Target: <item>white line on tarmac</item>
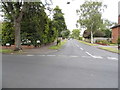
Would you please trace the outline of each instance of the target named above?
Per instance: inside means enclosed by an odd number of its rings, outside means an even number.
[[[79,57],[77,56],[69,56],[72,57]]]
[[[104,58],[100,56],[93,56],[93,58],[97,58],[102,59]]]
[[[28,56],[35,56],[33,55],[25,55]]]
[[[87,58],[92,58],[89,56],[82,56],[80,57]]]
[[[95,56],[91,54],[88,52],[85,53],[94,58],[104,59],[102,58],[104,57],[99,56]]]
[[[46,56],[44,55],[37,55],[40,56]]]
[[[85,49],[81,48],[79,49],[83,50]]]
[[[45,55],[48,56],[57,56],[55,55]]]
[[[112,57],[107,57],[107,59],[114,60],[118,60],[118,58]]]

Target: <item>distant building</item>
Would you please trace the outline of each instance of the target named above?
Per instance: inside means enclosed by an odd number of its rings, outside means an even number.
[[[112,43],[117,43],[118,39],[119,36],[120,38],[120,1],[118,4],[118,25],[114,26],[110,29],[112,29]]]
[[[119,36],[120,38],[120,24],[117,25],[113,27],[112,28],[112,43],[117,43],[118,39]]]

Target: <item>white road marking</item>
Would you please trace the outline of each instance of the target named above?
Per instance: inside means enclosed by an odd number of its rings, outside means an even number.
[[[107,59],[114,60],[118,60],[118,58],[112,57],[107,57]]]
[[[83,50],[85,49],[81,48],[79,49]]]
[[[46,56],[44,55],[37,55],[40,56]]]
[[[28,56],[35,56],[33,55],[25,55]]]
[[[64,55],[56,55],[59,56],[66,56]]]
[[[48,56],[57,56],[55,55],[45,55]]]
[[[104,58],[100,56],[93,56],[93,58],[97,58],[102,59]]]
[[[77,56],[69,56],[72,57],[79,57]]]
[[[92,55],[88,52],[85,53],[87,54],[92,57],[94,56]]]
[[[87,58],[92,58],[89,56],[82,56],[80,57]]]
[[[99,56],[95,56],[91,54],[88,52],[85,53],[94,58],[104,59],[102,58],[104,57]]]

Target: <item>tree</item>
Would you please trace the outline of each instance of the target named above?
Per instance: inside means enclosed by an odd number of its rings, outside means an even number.
[[[70,34],[70,31],[68,30],[63,31],[61,32],[62,38],[68,38]]]
[[[79,29],[73,29],[72,33],[72,37],[76,39],[79,39],[80,31]]]
[[[62,36],[61,33],[62,31],[67,30],[67,28],[64,17],[63,15],[65,15],[61,12],[63,11],[58,7],[60,6],[56,6],[53,11],[54,13],[53,18],[53,22],[55,27],[58,31],[58,36],[61,37]]]
[[[9,2],[4,2],[4,0],[0,0],[2,1],[3,12],[4,12],[6,16],[10,17],[13,22],[13,24],[15,32],[15,51],[21,50],[22,49],[21,46],[21,35],[20,37],[21,29],[21,23],[24,13],[28,12],[30,10],[29,7],[32,3],[33,9],[34,7],[35,9],[34,4],[36,6],[37,3],[37,7],[36,8],[39,8],[39,4],[42,4],[40,0],[40,3],[38,4],[37,2],[31,3],[29,2],[24,2],[24,0],[16,0],[16,2],[14,2],[11,0],[7,1]]]
[[[4,9],[3,11],[4,11],[6,15],[10,15],[8,16],[13,20],[15,32],[15,50],[21,50],[21,44],[20,31],[21,27],[20,29],[20,24],[24,13],[27,7],[27,1],[26,3],[24,2],[6,2],[2,1],[2,5]]]
[[[2,45],[6,45],[6,43],[8,43],[12,45],[13,43],[14,45],[14,33],[13,35],[14,31],[14,30],[12,26],[13,26],[13,23],[9,22],[3,22],[2,29]]]
[[[111,36],[112,32],[110,28],[115,25],[117,24],[117,23],[109,21],[110,20],[104,19],[103,22],[103,24],[101,28],[101,31],[104,32],[105,36],[105,37],[110,38],[111,38]]]
[[[107,6],[105,5],[103,5],[102,2],[87,1],[85,1],[84,4],[81,5],[79,10],[75,11],[78,13],[79,17],[78,24],[79,22],[80,26],[90,31],[91,35],[91,43],[93,43],[93,36],[96,30],[99,30],[103,22],[102,17],[101,19],[102,15],[102,11],[105,9],[103,8]]]

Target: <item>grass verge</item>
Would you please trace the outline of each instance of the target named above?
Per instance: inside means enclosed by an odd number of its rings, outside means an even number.
[[[61,42],[61,43],[57,45],[51,46],[50,45],[49,49],[55,49],[53,50],[58,49],[60,49],[67,41],[68,40],[64,40],[62,41]]]
[[[10,53],[15,54],[22,54],[22,51],[15,51],[11,49],[0,49],[0,53],[7,54],[12,54]]]
[[[110,44],[110,46],[118,46],[118,44]]]
[[[8,49],[0,49],[0,53],[12,53],[13,51],[14,50]]]
[[[120,50],[119,50],[116,48],[104,47],[98,47],[101,49],[108,51],[115,53],[120,53]]]
[[[93,44],[83,41],[78,40],[80,41],[78,42],[91,46],[97,46],[97,44]]]

